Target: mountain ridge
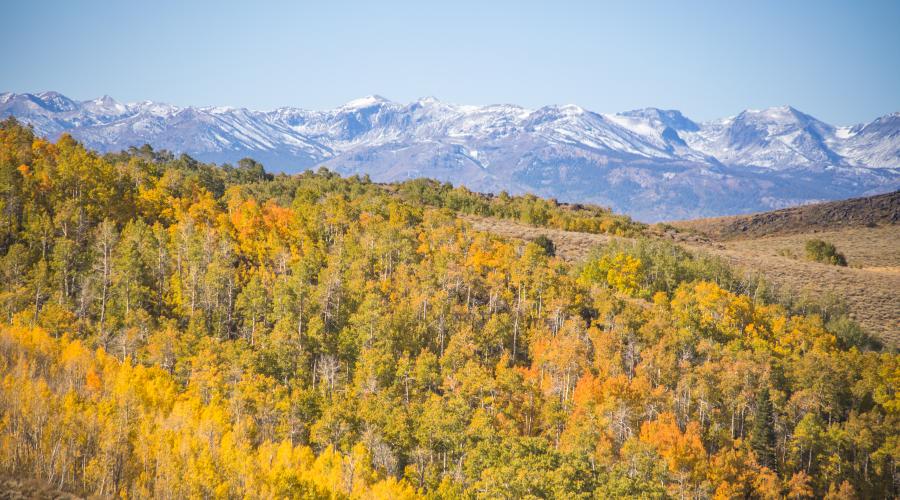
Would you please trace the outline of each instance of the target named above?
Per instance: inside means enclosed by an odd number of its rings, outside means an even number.
[[[803,233],[856,227],[871,228],[879,226],[894,226],[900,223],[900,190],[879,195],[805,205],[767,212],[675,222],[676,227],[697,231],[720,240],[792,235]]]
[[[271,170],[293,172],[322,165],[346,175],[367,174],[377,181],[395,181],[413,177],[427,177],[460,183],[479,191],[531,192],[563,201],[600,203],[647,221],[738,214],[896,190],[900,185],[900,115],[894,112],[867,123],[840,127],[825,123],[790,106],[745,111],[722,120],[695,122],[679,111],[648,108],[617,113],[597,113],[575,105],[553,105],[532,109],[510,104],[478,106],[449,104],[429,96],[404,105],[373,94],[329,110],[314,111],[286,106],[267,111],[228,107],[183,107],[148,101],[123,104],[108,96],[79,102],[54,91],[35,93],[0,93],[0,116],[13,116],[32,125],[38,134],[52,139],[66,132],[102,153],[145,144],[189,155],[205,161],[231,162],[251,156]]]

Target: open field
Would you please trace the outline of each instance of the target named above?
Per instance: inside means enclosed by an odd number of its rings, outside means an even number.
[[[783,291],[820,297],[833,294],[845,301],[852,316],[866,329],[894,348],[900,345],[900,226],[891,225],[873,228],[856,227],[802,234],[706,242],[701,238],[682,239],[678,242],[690,250],[704,252],[721,257],[739,269],[751,273],[760,273]],[[506,220],[467,217],[468,221],[477,229],[512,238],[532,239],[542,234],[553,240],[561,257],[573,261],[585,258],[592,247],[609,243],[611,236],[565,231],[531,226]],[[850,263],[862,268],[833,266],[802,260],[804,242],[811,237],[823,238],[834,243],[840,251],[845,252]],[[791,258],[778,255],[778,250],[783,248],[793,250],[801,258]]]
[[[900,271],[900,225],[869,227],[854,227],[843,229],[746,239],[727,240],[719,243],[730,250],[743,250],[760,254],[781,255],[786,253],[803,259],[806,241],[815,238],[824,240],[835,245],[838,250],[846,256],[849,266],[871,270],[887,270]]]
[[[478,230],[491,233],[509,238],[531,240],[541,235],[549,237],[555,243],[557,255],[569,261],[577,261],[587,256],[591,249],[596,246],[606,244],[616,237],[606,235],[569,231],[533,226],[513,221],[502,219],[472,216],[460,216]]]

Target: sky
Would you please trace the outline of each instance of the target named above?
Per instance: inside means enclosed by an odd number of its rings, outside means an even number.
[[[834,124],[856,124],[900,109],[900,1],[564,1],[431,1],[351,2],[341,0],[228,2],[224,1],[53,1],[31,0],[4,4],[4,52],[0,66],[0,91],[29,92],[55,90],[79,100],[108,94],[121,101],[155,100],[178,105],[225,105],[264,110],[285,106],[324,110],[365,95],[376,94],[404,103],[427,95],[458,104],[512,103],[534,108],[550,104],[576,104],[601,113],[646,107],[675,108],[698,121],[734,115],[742,110],[788,104]]]

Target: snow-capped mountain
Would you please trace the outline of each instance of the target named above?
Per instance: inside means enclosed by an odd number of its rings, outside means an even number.
[[[857,164],[878,167],[896,167],[900,158],[900,112],[896,112],[877,119],[867,124],[863,124],[850,128],[838,129],[836,133],[841,140],[836,146],[837,151],[842,155]]]
[[[322,165],[344,174],[366,173],[379,182],[427,176],[484,191],[531,192],[565,201],[601,203],[648,221],[747,212],[900,189],[900,113],[889,114],[870,123],[837,128],[790,107],[743,111],[734,117],[700,124],[673,110],[645,109],[613,114],[596,113],[574,105],[548,106],[533,110],[513,105],[468,106],[448,104],[429,97],[405,105],[377,96],[367,96],[326,112],[290,108],[262,111],[223,107],[180,107],[151,102],[120,103],[109,97],[77,102],[54,91],[34,94],[0,93],[0,116],[12,115],[34,126],[37,133],[54,139],[65,131],[98,151],[112,151],[150,143],[154,148],[186,153],[205,161],[230,162],[253,156],[270,170],[291,172]]]
[[[715,157],[724,164],[754,166],[781,170],[786,167],[820,167],[847,164],[840,156],[833,152],[827,143],[835,141],[835,128],[789,106],[760,110],[747,110],[734,117],[707,124],[698,130],[685,134],[685,140],[692,148]]]

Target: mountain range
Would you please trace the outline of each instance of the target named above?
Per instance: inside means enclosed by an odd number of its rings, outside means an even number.
[[[730,118],[700,123],[688,118],[678,111],[649,108],[613,114],[596,113],[574,105],[556,105],[530,109],[514,105],[475,106],[450,104],[428,97],[404,105],[376,95],[357,99],[329,111],[315,111],[286,107],[264,112],[230,107],[182,107],[147,101],[123,104],[107,96],[89,101],[73,100],[57,92],[0,94],[0,117],[13,116],[32,125],[38,134],[53,139],[66,132],[98,151],[109,152],[146,144],[206,161],[233,162],[248,156],[262,162],[269,171],[293,172],[323,166],[345,175],[367,174],[375,181],[395,181],[425,176],[486,192],[532,193],[569,202],[597,203],[648,221],[746,213],[896,190],[900,187],[900,113],[887,114],[869,123],[835,127],[789,106],[744,111]]]

